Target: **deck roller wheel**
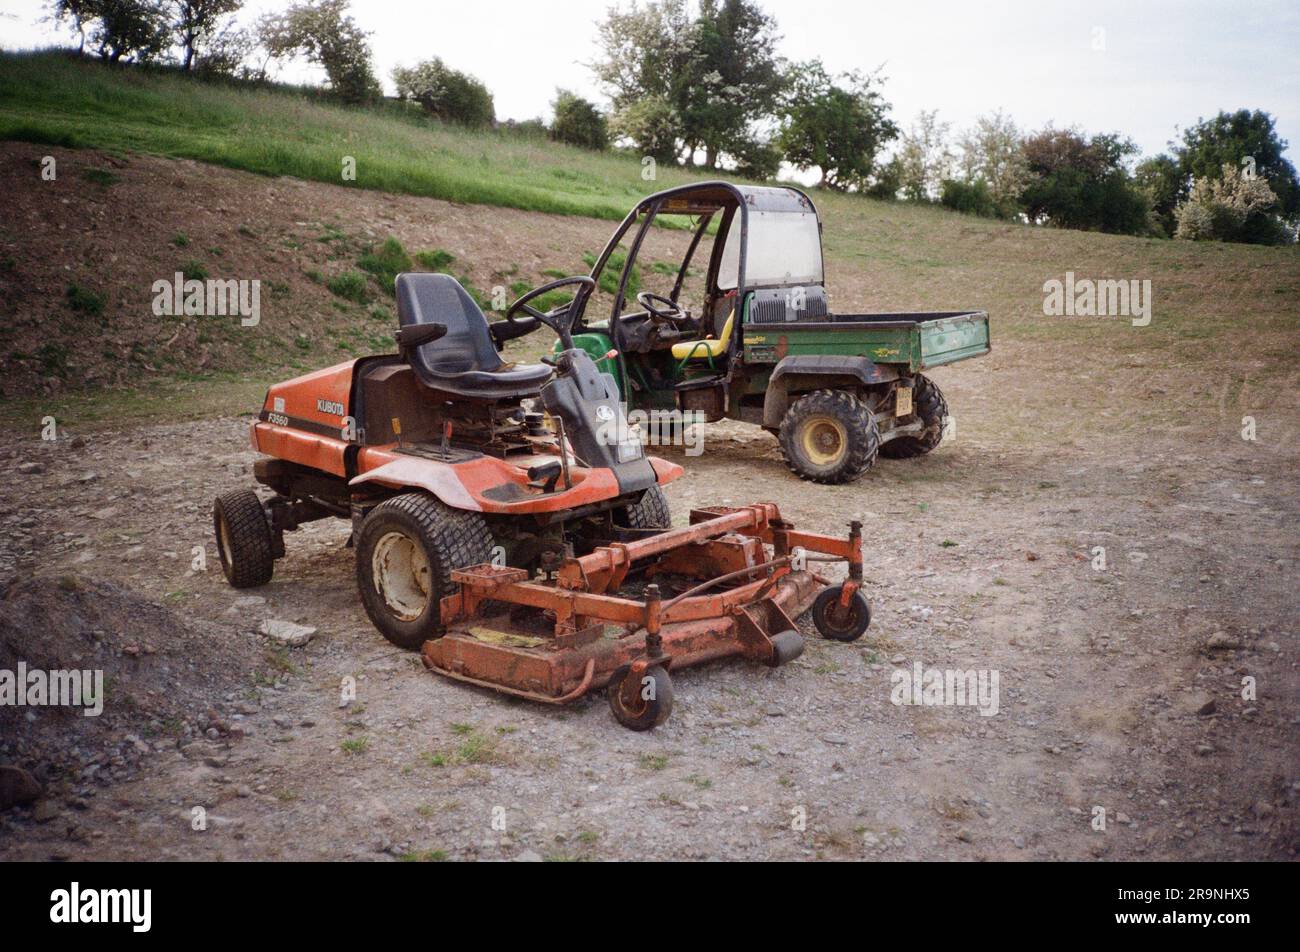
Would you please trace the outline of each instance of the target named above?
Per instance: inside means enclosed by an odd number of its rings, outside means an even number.
[[[789,663],[802,655],[805,645],[803,637],[795,630],[786,630],[773,635],[771,639],[774,649],[774,653],[769,665],[773,667],[778,667]]]
[[[871,616],[869,603],[860,589],[855,591],[847,607],[841,604],[842,585],[824,589],[817,597],[811,609],[814,623],[820,634],[827,639],[848,642],[856,641],[868,628]]]
[[[625,727],[635,731],[645,731],[663,723],[671,713],[673,700],[672,684],[667,670],[659,665],[650,665],[639,678],[633,674],[630,665],[623,665],[614,672],[606,690],[611,709],[616,720]]]

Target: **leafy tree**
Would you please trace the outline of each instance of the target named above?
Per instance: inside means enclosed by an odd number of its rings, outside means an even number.
[[[988,116],[980,117],[973,128],[963,134],[959,143],[961,151],[959,164],[966,182],[984,181],[998,216],[1012,218],[1018,214],[1020,196],[1031,177],[1021,145],[1021,136],[1013,120],[999,110]]]
[[[942,205],[962,213],[986,217],[996,217],[999,213],[985,180],[964,181],[956,179],[947,179],[942,182],[940,201]]]
[[[170,40],[166,14],[161,0],[60,0],[54,4],[55,19],[71,19],[84,40],[88,39],[98,56],[107,62],[116,63],[126,60],[144,62],[153,59],[167,49]]]
[[[1245,176],[1232,162],[1224,162],[1217,178],[1199,177],[1194,182],[1187,200],[1176,209],[1177,227],[1175,235],[1179,239],[1235,241],[1265,244],[1279,244],[1293,240],[1294,236],[1273,213],[1278,204],[1278,198],[1262,176]]]
[[[217,35],[221,28],[222,19],[238,11],[243,5],[243,0],[171,0],[173,29],[179,38],[182,49],[182,69],[189,70],[193,68],[199,48]]]
[[[412,68],[395,67],[392,75],[399,97],[419,102],[426,111],[442,120],[472,126],[486,126],[495,123],[494,99],[484,84],[473,77],[446,66],[441,59],[435,57]]]
[[[371,68],[371,53],[367,35],[347,13],[349,0],[318,0],[296,4],[279,14],[268,14],[260,20],[259,31],[262,44],[273,58],[302,55],[323,67],[333,91],[346,102],[361,103],[376,99],[380,94],[380,88]]]
[[[876,156],[882,147],[897,136],[898,128],[888,117],[889,106],[874,87],[878,77],[855,72],[845,74],[837,80],[827,72],[820,60],[813,60],[796,68],[784,105],[784,116],[778,138],[785,158],[798,169],[820,168],[821,186],[841,190],[867,187],[876,168]]]
[[[751,135],[751,127],[759,120],[772,114],[784,85],[783,66],[775,51],[778,38],[775,20],[763,12],[753,0],[702,0],[700,14],[692,33],[689,82],[677,84],[678,107],[682,117],[683,133],[691,156],[699,147],[705,151],[704,166],[715,170],[723,153],[744,152],[751,156],[762,153],[760,143]]]
[[[624,10],[613,8],[598,26],[597,43],[603,57],[590,65],[598,81],[609,96],[617,112],[651,98],[656,98],[675,106],[678,101],[677,88],[691,73],[695,52],[693,39],[695,27],[683,0],[663,0]]]
[[[1263,178],[1277,198],[1277,210],[1287,221],[1300,217],[1300,185],[1294,165],[1284,156],[1288,143],[1276,135],[1274,118],[1266,112],[1242,109],[1232,113],[1221,112],[1213,118],[1199,121],[1183,133],[1182,142],[1172,149],[1185,183],[1196,179],[1222,180],[1224,167],[1231,166],[1235,175],[1243,171]],[[1188,186],[1185,184],[1180,197],[1186,197]]]
[[[1031,221],[1048,223],[1060,227],[1137,234],[1148,232],[1150,205],[1145,195],[1130,179],[1125,163],[1138,149],[1131,141],[1115,135],[1097,135],[1089,139],[1074,130],[1057,130],[1050,127],[1025,139],[1021,146],[1031,177],[1021,192],[1020,201],[1024,211]]]
[[[730,151],[736,165],[735,172],[746,178],[763,181],[776,178],[783,158],[781,149],[775,141],[747,136],[735,143]]]
[[[679,114],[669,101],[660,96],[652,96],[629,104],[615,112],[610,121],[611,132],[617,137],[630,139],[641,155],[653,157],[657,162],[670,163],[676,161],[681,127]]]
[[[1136,182],[1146,195],[1152,210],[1153,230],[1165,237],[1172,236],[1176,228],[1175,211],[1184,190],[1184,181],[1178,162],[1167,155],[1159,155],[1140,162],[1135,169],[1134,176]]]
[[[94,0],[55,0],[50,4],[51,14],[50,18],[56,22],[70,21],[73,28],[79,33],[79,43],[78,52],[84,53],[85,48],[87,28],[91,26],[96,16],[97,5]]]
[[[954,163],[954,156],[948,144],[949,124],[937,121],[937,110],[926,111],[922,110],[908,131],[903,133],[898,158],[898,171],[899,187],[905,198],[914,201],[934,201],[941,195],[943,181],[951,176]]]
[[[601,151],[607,148],[609,139],[608,124],[605,117],[594,104],[570,91],[557,89],[557,98],[552,104],[555,116],[551,131],[552,139],[585,148]]]

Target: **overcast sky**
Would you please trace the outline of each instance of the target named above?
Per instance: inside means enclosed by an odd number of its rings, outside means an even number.
[[[776,18],[783,38],[779,52],[794,61],[820,56],[833,71],[882,67],[895,120],[905,127],[920,109],[934,109],[957,130],[983,113],[1002,107],[1024,129],[1076,125],[1090,132],[1119,131],[1135,139],[1145,155],[1162,151],[1179,128],[1222,109],[1257,108],[1273,113],[1294,163],[1300,142],[1300,1],[1158,0],[1005,0],[983,3],[928,0],[763,0],[762,6]],[[557,85],[603,101],[585,64],[594,57],[595,24],[610,6],[610,0],[474,0],[454,4],[429,0],[353,0],[353,16],[371,35],[378,72],[391,93],[390,68],[435,56],[482,79],[494,94],[499,119],[546,116]],[[41,22],[48,5],[40,0],[0,0],[0,44],[9,49],[69,41],[70,33]],[[319,81],[321,72],[306,65],[281,67],[279,79]],[[240,18],[247,21],[286,4],[250,0]]]

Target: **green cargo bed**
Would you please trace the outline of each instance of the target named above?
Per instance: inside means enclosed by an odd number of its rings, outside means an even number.
[[[861,355],[879,364],[906,366],[911,373],[988,353],[990,349],[988,312],[968,312],[944,312],[829,315],[812,320],[782,323],[746,323],[744,327],[744,359],[748,364],[777,363],[782,357],[800,355]]]

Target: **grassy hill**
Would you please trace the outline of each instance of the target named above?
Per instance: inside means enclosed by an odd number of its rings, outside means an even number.
[[[13,201],[0,223],[0,379],[7,417],[30,415],[26,395],[76,404],[80,414],[119,412],[120,404],[74,394],[88,388],[182,386],[207,410],[214,400],[205,380],[256,390],[279,374],[385,348],[395,322],[390,299],[373,283],[360,301],[333,294],[328,286],[392,236],[410,252],[445,250],[448,270],[481,291],[498,284],[514,289],[583,270],[582,255],[600,248],[616,220],[644,193],[700,177],[679,169],[660,169],[656,182],[644,181],[635,156],[591,153],[536,139],[443,126],[395,105],[368,111],[328,105],[301,91],[205,85],[174,74],[115,69],[47,53],[0,55],[0,187]],[[1184,425],[1243,391],[1275,393],[1294,403],[1294,357],[1300,349],[1300,255],[1291,248],[1177,242],[1048,229],[970,218],[940,209],[833,194],[815,195],[825,226],[828,286],[837,311],[986,309],[993,318],[994,356],[951,371],[994,382],[1007,372],[1041,382],[1041,398],[1091,414],[1117,386],[1152,392],[1140,419],[1112,422],[1142,427],[1156,418]],[[260,277],[267,289],[264,326],[254,335],[182,318],[161,327],[148,308],[150,282],[196,264],[214,277]],[[1135,329],[1126,319],[1045,317],[1043,283],[1071,271],[1080,277],[1151,280],[1155,304],[1151,326]],[[60,182],[41,183],[37,163],[44,153],[60,157]],[[357,183],[339,178],[343,155],[357,158]],[[520,345],[539,350],[546,343],[536,334]],[[88,314],[82,290],[102,303]],[[1020,425],[1033,427],[1033,407]]]

